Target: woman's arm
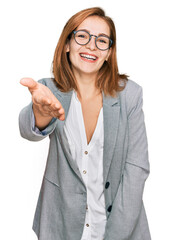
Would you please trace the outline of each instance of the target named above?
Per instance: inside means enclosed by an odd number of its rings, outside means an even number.
[[[21,79],[21,84],[27,87],[32,95],[32,103],[30,104],[21,111],[19,117],[19,124],[21,136],[29,140],[34,141],[38,141],[42,139],[47,135],[51,133],[52,129],[53,131],[55,127],[54,119],[59,118],[57,119],[64,120],[65,116],[64,110],[61,105],[61,104],[53,94],[50,90],[50,89],[43,85],[41,81],[40,82],[36,82],[32,79],[28,78],[23,78],[25,79]],[[47,134],[45,134],[37,133],[37,132],[33,130],[33,119],[35,122],[35,127],[37,127],[41,132],[44,128]]]

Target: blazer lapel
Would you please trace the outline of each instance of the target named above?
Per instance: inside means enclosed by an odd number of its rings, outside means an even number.
[[[62,145],[63,150],[69,164],[73,170],[78,176],[81,180],[83,183],[83,180],[81,176],[81,174],[76,163],[72,158],[72,156],[70,152],[69,151],[69,144],[66,136],[64,132],[64,126],[68,113],[71,101],[72,93],[73,95],[73,90],[71,91],[66,93],[60,92],[56,92],[55,95],[60,102],[63,107],[65,111],[65,120],[63,121],[58,120],[58,122],[56,128],[57,134],[61,137],[59,138]]]
[[[103,109],[104,129],[104,142],[103,161],[103,168],[104,182],[106,182],[109,169],[111,162],[113,158],[115,145],[116,143],[118,129],[120,110],[120,105],[118,99],[118,98],[109,97],[104,95],[104,92],[103,95]]]
[[[58,100],[59,100],[65,111],[65,119],[67,118],[69,107],[71,102],[71,98],[73,93],[73,90],[70,91],[66,93],[58,91],[55,91],[54,93]],[[65,121],[66,120],[62,121],[64,123]]]

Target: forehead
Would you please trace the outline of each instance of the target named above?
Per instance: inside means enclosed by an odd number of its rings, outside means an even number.
[[[97,16],[91,16],[87,18],[77,27],[77,30],[81,29],[85,29],[89,31],[89,33],[97,35],[100,33],[103,33],[107,35],[110,35],[110,29],[106,21],[103,19]]]

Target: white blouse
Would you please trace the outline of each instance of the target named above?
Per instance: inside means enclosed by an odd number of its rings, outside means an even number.
[[[68,141],[71,153],[73,159],[76,163],[78,167],[82,177],[87,189],[87,198],[86,217],[85,221],[83,234],[81,240],[102,240],[104,236],[106,221],[105,202],[104,195],[103,172],[103,150],[104,140],[103,117],[103,108],[101,108],[96,127],[93,135],[91,140],[89,144],[87,144],[87,141],[81,105],[79,100],[75,91],[73,93],[67,118],[64,126],[64,130]]]

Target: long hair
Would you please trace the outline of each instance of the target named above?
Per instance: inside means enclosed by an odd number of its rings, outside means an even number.
[[[124,74],[119,74],[117,61],[116,50],[116,32],[114,23],[110,17],[106,16],[104,10],[98,7],[93,7],[95,8],[90,8],[83,10],[79,12],[74,15],[69,19],[64,27],[55,50],[53,61],[53,68],[52,70],[57,87],[63,92],[67,92],[73,89],[77,90],[76,80],[72,70],[71,65],[69,58],[69,53],[66,52],[66,45],[70,38],[72,33],[87,17],[92,16],[98,16],[104,20],[108,25],[110,29],[110,37],[113,41],[111,48],[111,53],[107,61],[105,61],[103,65],[99,71],[96,82],[96,87],[103,91],[105,95],[115,96],[116,92],[123,90],[128,79],[128,76]],[[118,83],[121,79],[121,84]]]

